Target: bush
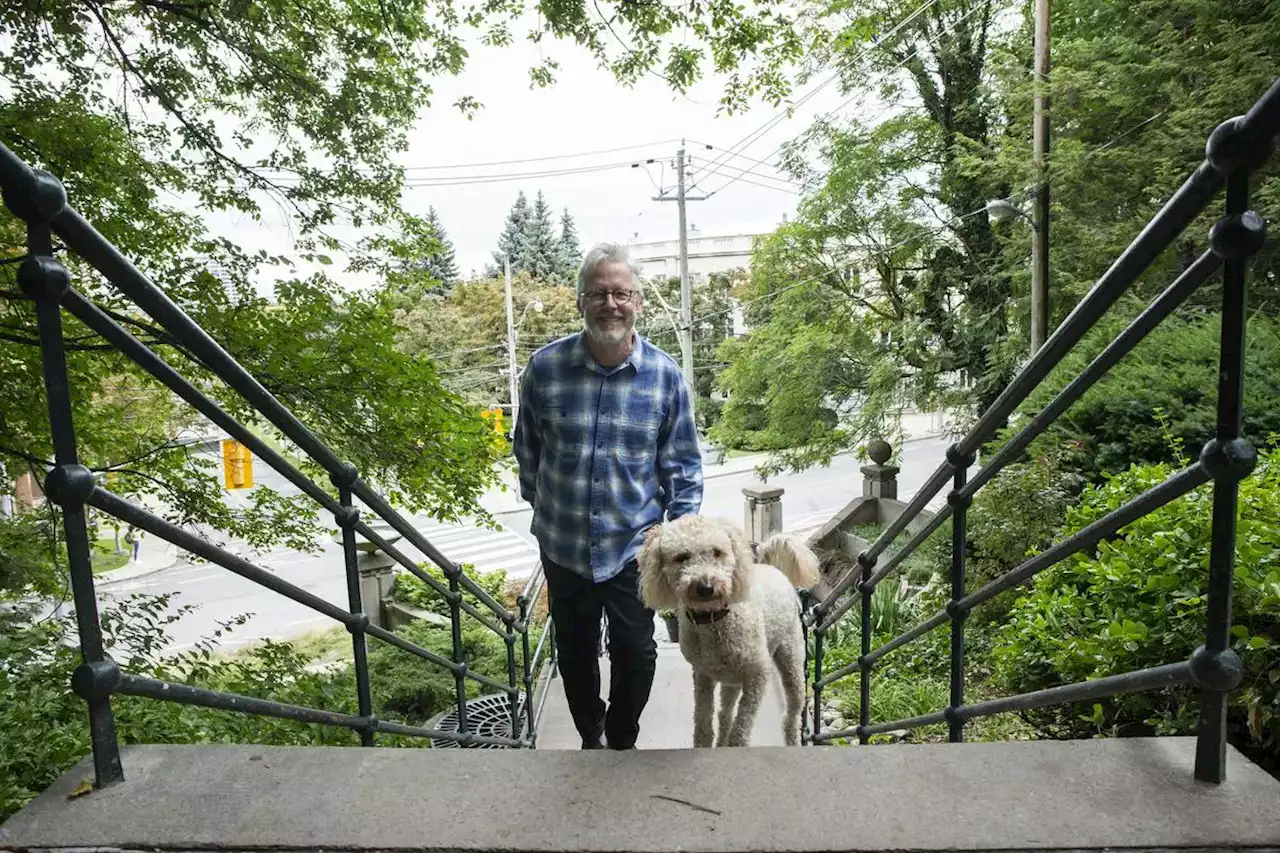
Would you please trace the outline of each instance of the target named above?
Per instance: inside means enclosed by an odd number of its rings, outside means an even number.
[[[968,512],[966,546],[966,591],[972,592],[1015,568],[1059,539],[1064,516],[1083,484],[1082,478],[1061,468],[1057,456],[1045,455],[1029,462],[1010,464],[979,490]],[[929,541],[937,571],[944,578],[949,578],[951,555],[951,523],[947,522]],[[972,613],[971,622],[981,624],[998,621],[1007,611],[1018,593],[1009,591],[986,603]]]
[[[996,679],[1008,692],[1024,692],[1184,660],[1203,642],[1213,490],[1208,485],[1126,527],[1118,538],[1042,573],[1015,606],[993,649]],[[1231,699],[1231,717],[1237,739],[1274,758],[1280,751],[1280,512],[1280,451],[1263,452],[1256,472],[1241,483],[1232,644],[1246,666],[1246,678]],[[1116,698],[1093,705],[1051,708],[1027,716],[1045,736],[1082,737],[1102,732],[1119,735],[1195,733],[1199,697],[1193,686]],[[1084,493],[1079,505],[1068,511],[1066,532],[1075,532],[1165,479],[1175,467],[1161,464],[1135,467]]]
[[[1215,433],[1220,315],[1212,314],[1187,318],[1176,316],[1166,320],[1032,444],[1029,455],[1036,457],[1064,450],[1063,467],[1080,472],[1095,482],[1102,474],[1122,472],[1132,464],[1173,463],[1169,434],[1195,453]],[[1246,338],[1245,427],[1248,435],[1265,436],[1280,431],[1280,325],[1269,316],[1250,317]],[[1019,408],[1023,417],[1039,411],[1086,366],[1125,325],[1124,318],[1114,314],[1103,320]],[[998,447],[1019,426],[1017,422],[991,445]],[[1152,414],[1160,413],[1165,421],[1162,425]]]
[[[448,670],[389,644],[372,639],[369,644],[369,672],[376,713],[380,716],[399,719],[412,725],[422,725],[435,715],[453,706],[456,700],[455,677]],[[464,623],[462,635],[463,657],[471,671],[505,682],[508,678],[506,643],[486,627]],[[420,646],[452,660],[452,636],[450,627],[420,622],[399,629],[398,634]],[[469,699],[494,691],[468,678],[465,683]],[[517,647],[517,667],[520,667],[520,651]]]
[[[389,596],[394,600],[415,608],[448,617],[451,612],[447,601],[419,578],[411,574],[397,571]],[[463,571],[497,602],[504,603],[507,585],[506,573],[502,570],[478,571],[469,564],[462,564]],[[492,612],[470,591],[463,589],[463,600],[477,609],[482,614],[488,615]],[[447,587],[449,583],[442,570],[431,562],[420,566],[432,577]]]

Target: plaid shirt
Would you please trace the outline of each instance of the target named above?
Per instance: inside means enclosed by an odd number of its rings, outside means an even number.
[[[590,357],[583,332],[554,341],[533,354],[520,386],[520,409],[514,432],[514,451],[518,462],[521,496],[534,507],[531,529],[549,559],[598,583],[615,576],[638,553],[646,528],[700,510],[703,488],[701,461],[687,382],[671,357],[636,334],[632,355],[615,367],[602,367]]]

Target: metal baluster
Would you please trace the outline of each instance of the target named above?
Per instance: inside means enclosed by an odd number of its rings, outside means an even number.
[[[517,600],[520,622],[523,626],[522,635],[522,670],[525,695],[524,704],[524,723],[519,723],[520,729],[513,729],[514,737],[523,737],[526,730],[531,734],[534,726],[533,709],[534,692],[532,681],[530,635],[530,613],[529,602],[525,595],[521,595]]]
[[[369,721],[368,727],[360,732],[362,746],[373,747],[377,720],[373,713],[367,654],[365,630],[369,623],[368,615],[364,613],[357,562],[358,558],[354,526],[359,522],[360,512],[353,506],[350,487],[358,476],[355,467],[349,464],[341,476],[331,475],[331,480],[339,490],[340,513],[335,514],[335,518],[342,531],[344,560],[350,612],[362,618],[347,627],[352,637],[354,665],[356,680],[359,715]]]
[[[18,268],[19,287],[35,304],[55,464],[43,486],[48,499],[62,508],[63,525],[82,659],[72,676],[72,689],[87,701],[96,786],[101,787],[124,780],[110,696],[122,677],[118,665],[105,654],[92,572],[91,551],[85,515],[85,502],[95,487],[93,472],[79,463],[70,394],[60,301],[70,289],[69,271],[54,258],[50,222],[67,204],[62,184],[50,174],[32,169],[24,197],[17,192],[5,193],[6,204],[28,224],[28,256]]]
[[[520,729],[519,690],[520,682],[517,676],[515,648],[516,635],[515,628],[515,614],[507,613],[502,617],[506,632],[503,637],[506,646],[507,658],[508,683],[513,691],[509,694],[510,710],[510,736],[517,741],[520,737]],[[527,637],[527,625],[524,629]]]
[[[821,743],[818,738],[822,730],[822,687],[821,680],[823,676],[823,648],[825,632],[821,629],[820,625],[815,625],[814,636],[814,657],[813,720],[813,733],[814,743]]]
[[[868,659],[871,649],[872,636],[871,631],[872,612],[871,608],[874,589],[869,583],[877,560],[865,551],[857,556],[862,578],[859,584],[860,598],[861,633],[860,656],[858,660],[860,689],[858,738],[860,744],[865,745],[870,740],[865,730],[870,725],[871,709],[870,681],[872,664]]]
[[[967,612],[957,604],[965,595],[965,550],[967,535],[967,509],[972,499],[962,493],[967,480],[968,469],[973,464],[974,456],[961,457],[957,444],[947,450],[947,458],[955,467],[952,492],[947,499],[953,510],[951,568],[951,596],[946,609],[951,623],[950,702],[946,712],[949,730],[949,741],[955,743],[962,742],[964,723],[955,713],[964,703],[965,650],[964,633]]]
[[[473,736],[470,732],[467,715],[466,674],[468,668],[465,658],[462,634],[460,601],[461,595],[459,579],[462,569],[454,564],[443,569],[449,582],[450,596],[450,611],[453,661],[461,665],[455,674],[455,690],[458,713],[458,729],[460,745],[466,746],[470,744]]]
[[[1260,248],[1265,237],[1265,223],[1256,213],[1248,210],[1250,172],[1267,160],[1271,146],[1251,140],[1242,117],[1223,122],[1212,134],[1207,147],[1207,157],[1216,170],[1226,174],[1225,215],[1210,230],[1210,246],[1224,261],[1216,436],[1202,450],[1201,461],[1214,480],[1205,644],[1196,650],[1191,659],[1192,674],[1202,691],[1195,766],[1195,779],[1219,784],[1226,778],[1226,718],[1229,692],[1241,682],[1244,666],[1230,645],[1232,594],[1238,512],[1239,481],[1249,474],[1256,463],[1256,450],[1242,436],[1246,317],[1246,269],[1249,256]]]

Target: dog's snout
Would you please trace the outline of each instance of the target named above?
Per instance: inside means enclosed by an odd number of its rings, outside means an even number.
[[[704,599],[708,599],[713,598],[715,590],[711,583],[704,581],[699,581],[695,587],[695,591],[698,597]]]

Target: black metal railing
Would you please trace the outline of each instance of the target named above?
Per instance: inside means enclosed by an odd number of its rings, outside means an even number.
[[[857,559],[857,565],[804,618],[813,631],[813,714],[811,744],[856,737],[862,744],[875,734],[947,723],[951,742],[962,741],[965,722],[991,715],[1192,683],[1202,691],[1194,778],[1219,783],[1225,777],[1227,695],[1243,679],[1242,663],[1229,644],[1239,482],[1254,468],[1257,453],[1242,434],[1247,262],[1266,238],[1263,218],[1248,209],[1251,175],[1269,160],[1280,132],[1280,83],[1279,79],[1245,115],[1225,121],[1209,136],[1206,158],[997,398],[966,436],[948,450],[946,458],[904,510]],[[1216,271],[1224,269],[1216,433],[1195,463],[1061,542],[973,592],[965,591],[966,514],[975,493],[994,477]],[[1205,643],[1188,660],[1080,683],[966,705],[964,623],[973,609],[1072,555],[1087,551],[1144,515],[1211,481],[1214,489]],[[1225,187],[1225,213],[1209,231],[1209,247],[1037,415],[970,478],[977,451],[990,441],[1014,411],[1152,263]],[[949,621],[951,626],[949,706],[921,717],[871,723],[872,674],[879,659]],[[873,650],[871,596],[875,589],[948,519],[952,520],[950,600],[938,613]],[[855,672],[860,676],[859,724],[839,731],[821,731],[822,690]],[[861,641],[859,658],[831,673],[823,673],[824,636],[856,605],[860,605]],[[947,504],[881,564],[880,557],[950,481]]]
[[[539,564],[525,586],[514,610],[508,610],[438,549],[293,414],[66,202],[67,196],[57,177],[30,167],[0,143],[0,184],[7,207],[27,224],[28,255],[17,270],[21,291],[35,303],[54,455],[44,486],[47,497],[61,508],[83,664],[75,670],[71,686],[88,704],[97,785],[106,785],[123,779],[111,702],[113,695],[128,695],[353,729],[368,747],[378,732],[454,742],[462,746],[535,747],[538,723],[556,666],[551,620],[547,619],[532,649],[529,630],[546,582]],[[249,449],[334,516],[341,531],[349,604],[343,609],[101,487],[78,458],[63,335],[62,310],[69,312],[188,404]],[[92,506],[344,624],[352,636],[358,715],[295,706],[127,673],[105,652],[91,566],[85,506]],[[183,344],[188,351],[328,473],[338,498],[301,472],[73,286],[68,269],[54,257],[53,234]],[[443,656],[372,623],[363,611],[357,566],[357,533],[418,578],[449,603],[452,655]],[[365,639],[372,636],[454,674],[458,729],[440,730],[379,719],[374,713]],[[507,646],[506,682],[470,670],[463,655],[463,614],[497,634]],[[511,697],[509,737],[482,736],[467,726],[468,679]],[[440,582],[366,524],[354,502],[356,498],[442,569],[446,583]],[[465,590],[482,605],[478,608],[462,597]]]

